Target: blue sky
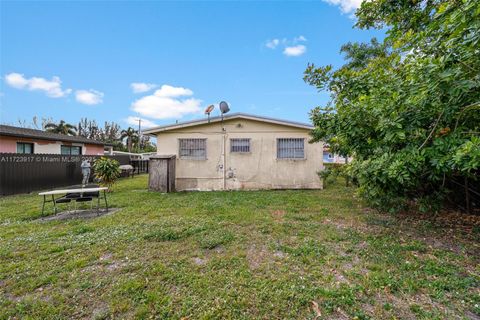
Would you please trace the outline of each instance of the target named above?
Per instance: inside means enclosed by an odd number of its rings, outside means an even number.
[[[33,116],[65,120],[75,124],[82,117],[103,121],[114,121],[125,127],[139,116],[147,124],[162,124],[202,117],[205,106],[224,100],[229,101],[232,112],[244,112],[299,121],[308,122],[308,112],[315,106],[325,103],[329,94],[318,92],[303,82],[302,75],[307,63],[340,65],[343,61],[338,48],[347,41],[368,41],[372,36],[383,37],[380,31],[354,30],[351,15],[359,0],[321,0],[280,2],[200,1],[164,2],[146,1],[24,2],[0,1],[0,50],[1,57],[0,122],[14,124],[19,119],[30,121]]]

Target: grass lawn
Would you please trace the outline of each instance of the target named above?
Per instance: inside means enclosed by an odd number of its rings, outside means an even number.
[[[65,318],[102,319],[107,318],[262,319],[480,319],[480,228],[452,228],[434,223],[429,220],[378,214],[363,207],[353,194],[353,190],[338,184],[329,186],[325,190],[209,192],[163,194],[147,192],[147,176],[121,180],[109,198],[111,205],[122,209],[118,212],[93,219],[43,222],[35,220],[40,216],[41,200],[36,194],[0,198],[0,318],[61,319]]]

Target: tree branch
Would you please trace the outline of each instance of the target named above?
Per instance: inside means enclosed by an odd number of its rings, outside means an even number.
[[[425,144],[429,141],[435,130],[438,125],[439,122],[444,113],[445,110],[442,110],[442,111],[439,115],[435,123],[435,124],[430,133],[426,139],[419,148],[419,150],[423,148]]]

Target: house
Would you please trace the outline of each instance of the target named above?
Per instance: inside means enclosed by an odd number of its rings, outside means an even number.
[[[152,128],[142,133],[157,137],[157,155],[176,155],[175,180],[176,190],[220,190],[243,189],[322,189],[322,182],[316,173],[323,169],[323,143],[309,143],[312,126],[308,124],[240,113],[236,113],[225,116],[173,124]]]
[[[323,162],[326,163],[335,163],[342,164],[346,163],[346,159],[343,157],[337,154],[335,154],[327,150],[325,151],[324,149],[323,154]]]
[[[151,156],[156,155],[156,152],[136,153],[132,152],[128,152],[113,150],[113,146],[110,150],[110,148],[106,146],[105,149],[105,154],[108,155],[124,155],[129,156],[131,160],[149,160],[150,155]]]
[[[82,155],[104,155],[104,143],[99,141],[84,138],[77,136],[71,136],[53,133],[34,129],[17,127],[4,125],[0,125],[0,153],[42,154]]]
[[[351,158],[347,158],[334,153],[330,151],[330,149],[328,145],[324,145],[323,152],[323,160],[324,164],[326,163],[345,164],[351,161],[353,159]]]

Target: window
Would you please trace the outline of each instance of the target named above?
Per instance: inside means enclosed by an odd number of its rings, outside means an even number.
[[[334,157],[335,156],[331,153],[329,153],[328,156],[329,159],[333,159]]]
[[[304,146],[304,138],[281,138],[277,140],[277,159],[305,159]]]
[[[82,153],[82,147],[78,146],[70,146],[62,145],[61,148],[61,154],[64,155],[81,155]]]
[[[34,143],[24,143],[18,142],[17,145],[17,153],[26,154],[33,154],[33,149],[34,151],[33,144]]]
[[[249,153],[250,151],[250,139],[246,138],[240,138],[236,139],[230,139],[230,152],[235,153]]]
[[[182,159],[203,160],[207,160],[206,153],[206,139],[179,139],[179,157]]]

